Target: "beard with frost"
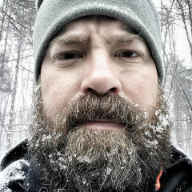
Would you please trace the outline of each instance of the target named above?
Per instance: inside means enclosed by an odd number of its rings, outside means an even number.
[[[49,119],[43,109],[41,94],[38,88],[35,97],[35,104],[34,121],[31,127],[32,133],[32,138],[29,144],[29,160],[31,163],[31,168],[26,183],[30,190],[35,192],[44,188],[48,191],[79,191],[86,192],[109,191],[129,191],[134,192],[138,191],[147,192],[153,191],[155,187],[155,181],[160,169],[165,168],[169,163],[170,148],[168,115],[162,93],[159,97],[158,107],[152,110],[151,114],[142,110],[136,105],[131,104],[124,99],[116,95],[109,95],[101,96],[90,94],[81,97],[66,106],[58,113],[53,122]],[[124,128],[115,130],[97,130],[84,128],[83,124],[95,120],[108,120],[123,125]]]

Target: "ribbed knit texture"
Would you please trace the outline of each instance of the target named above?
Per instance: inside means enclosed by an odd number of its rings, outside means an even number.
[[[148,46],[151,52],[151,54],[156,64],[160,81],[163,81],[165,67],[163,62],[162,55],[162,47],[161,42],[160,27],[157,13],[152,4],[149,0],[37,0],[36,4],[38,8],[38,11],[35,23],[33,41],[34,48],[35,68],[35,79],[38,80],[41,68],[41,65],[47,49],[50,42],[60,31],[64,29],[65,25],[71,22],[76,19],[80,18],[84,16],[95,15],[102,15],[107,16],[118,19],[126,24],[133,29],[144,39]]]

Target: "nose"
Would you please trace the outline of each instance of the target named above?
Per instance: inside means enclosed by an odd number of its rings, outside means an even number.
[[[81,89],[84,94],[89,93],[95,94],[98,95],[117,94],[120,92],[121,88],[121,84],[119,80],[118,73],[119,72],[115,72],[115,66],[113,65],[111,65],[110,60],[105,54],[96,54],[90,61],[88,64],[89,65],[87,74],[84,78],[81,85]]]

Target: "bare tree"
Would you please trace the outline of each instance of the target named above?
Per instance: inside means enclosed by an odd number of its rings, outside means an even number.
[[[190,155],[192,151],[192,133],[191,129],[192,123],[192,93],[188,90],[192,90],[192,76],[189,75],[191,71],[183,66],[185,61],[181,59],[176,51],[177,37],[175,36],[175,32],[178,26],[178,21],[183,22],[185,27],[186,34],[189,44],[191,44],[191,33],[189,30],[191,27],[190,18],[189,7],[187,7],[191,2],[187,0],[172,0],[168,2],[165,0],[161,0],[161,9],[160,13],[161,17],[161,24],[162,36],[164,48],[164,62],[168,63],[166,82],[166,89],[168,97],[168,101],[171,107],[171,114],[174,114],[172,118],[173,122],[172,132],[175,137],[175,143],[185,150]]]
[[[184,25],[185,30],[186,34],[186,35],[190,49],[191,55],[192,57],[192,1],[190,0],[176,0],[175,4],[176,6],[177,13],[180,17]]]
[[[0,61],[1,59],[0,68],[0,97],[2,97],[0,100],[0,151],[3,145],[8,148],[15,144],[16,140],[15,138],[19,137],[22,139],[23,133],[27,132],[25,128],[28,124],[27,120],[28,116],[27,114],[29,106],[25,103],[27,99],[21,93],[21,89],[23,88],[29,91],[31,90],[33,84],[32,79],[33,73],[30,65],[28,64],[32,63],[31,59],[32,53],[32,29],[35,11],[34,4],[34,0],[4,0],[2,8],[0,10],[0,36],[2,44],[2,47],[0,47]],[[17,134],[16,137],[13,136]]]

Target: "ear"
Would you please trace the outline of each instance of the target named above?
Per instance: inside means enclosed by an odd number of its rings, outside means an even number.
[[[35,4],[37,11],[40,7],[43,1],[44,0],[36,0],[35,3]]]

